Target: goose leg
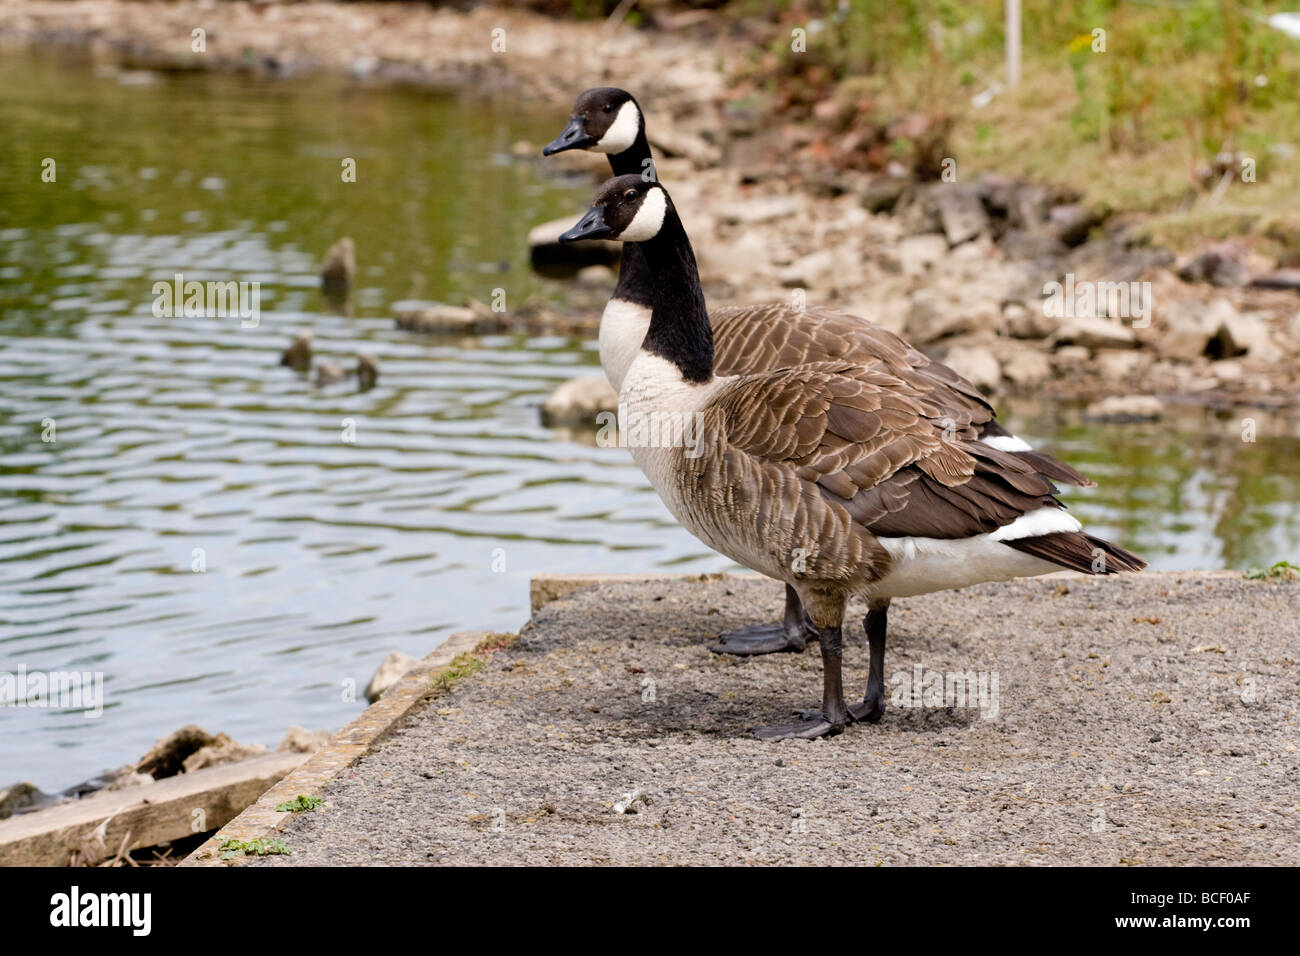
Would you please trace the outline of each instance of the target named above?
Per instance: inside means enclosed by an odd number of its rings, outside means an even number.
[[[824,689],[822,711],[805,715],[801,720],[790,724],[756,728],[752,733],[761,740],[799,739],[814,739],[825,736],[833,736],[842,732],[850,718],[844,702],[841,673],[842,657],[842,635],[840,626],[820,628],[820,642],[823,666]]]
[[[864,620],[870,651],[870,667],[867,687],[863,703],[851,706],[849,711],[853,720],[873,723],[878,721],[884,716],[885,704],[883,674],[886,639],[888,599],[878,604],[872,603]]]
[[[817,630],[805,613],[801,602],[794,588],[786,584],[786,601],[783,622],[752,626],[722,636],[719,644],[709,647],[715,653],[748,656],[788,651],[801,652],[806,648],[808,640],[817,640]]]

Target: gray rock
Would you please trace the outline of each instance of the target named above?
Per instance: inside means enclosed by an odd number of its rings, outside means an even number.
[[[353,241],[348,237],[343,237],[330,247],[323,260],[320,272],[323,290],[333,293],[344,293],[352,284],[355,277],[356,267]]]
[[[373,703],[379,699],[387,689],[391,687],[419,662],[416,658],[401,652],[391,652],[384,659],[366,687],[365,693],[369,702]]]
[[[1218,287],[1238,287],[1246,284],[1250,280],[1249,269],[1226,249],[1221,247],[1212,247],[1197,254],[1177,268],[1177,275],[1186,282],[1207,282]]]
[[[881,176],[873,179],[861,191],[861,201],[864,208],[873,213],[882,214],[892,212],[908,184],[907,179],[891,176]]]
[[[156,779],[162,779],[182,772],[186,758],[206,746],[213,744],[218,738],[195,725],[187,725],[156,742],[151,748],[133,767],[134,772],[146,774]]]
[[[1102,214],[1079,203],[1054,205],[1049,212],[1049,222],[1053,233],[1065,246],[1077,246],[1085,243],[1092,229],[1101,224],[1104,218]]]
[[[999,362],[990,349],[979,345],[961,345],[950,348],[944,357],[944,363],[969,381],[987,395],[996,391],[1001,382],[1002,370]]]
[[[548,427],[596,426],[596,416],[602,412],[616,412],[618,405],[618,395],[603,376],[586,376],[569,380],[557,388],[541,407],[542,423]]]
[[[302,330],[282,354],[279,364],[300,371],[305,371],[310,368],[313,352],[313,335],[311,330]]]
[[[894,252],[903,273],[907,275],[921,275],[933,264],[947,255],[949,247],[946,236],[936,233],[925,233],[905,237],[896,244]]]
[[[1086,407],[1083,416],[1085,420],[1095,422],[1120,423],[1158,420],[1164,416],[1163,402],[1153,396],[1144,395],[1110,396]]]
[[[533,268],[546,269],[561,267],[576,269],[591,264],[613,264],[618,262],[621,254],[621,243],[605,240],[583,240],[563,244],[558,241],[560,235],[572,228],[579,221],[579,214],[536,225],[529,233],[528,240]]]
[[[1067,247],[1058,237],[1047,232],[1012,229],[1003,235],[999,244],[1004,254],[1010,259],[1036,260],[1057,258],[1067,253]]]
[[[1261,288],[1291,290],[1300,292],[1300,269],[1279,269],[1271,273],[1256,277],[1252,280],[1250,285]]]
[[[1113,348],[1137,348],[1139,344],[1131,328],[1118,322],[1094,317],[1077,317],[1064,320],[1052,338],[1053,345],[1057,347],[1064,345],[1075,345],[1090,349]]]
[[[1183,300],[1172,304],[1165,309],[1163,319],[1164,328],[1153,343],[1162,356],[1183,361],[1192,361],[1209,355],[1210,344],[1222,326],[1237,315],[1236,309],[1225,299],[1217,299],[1210,302],[1195,300]]]
[[[200,748],[185,758],[183,762],[183,772],[191,773],[204,768],[239,762],[246,759],[268,753],[267,747],[260,744],[244,744],[233,739],[221,732],[215,738],[213,742]]]
[[[1049,356],[1036,348],[1021,346],[1007,351],[1000,359],[1002,376],[1015,386],[1023,388],[1039,384],[1052,376],[1052,365]]]
[[[377,383],[379,375],[379,366],[377,358],[371,353],[361,353],[358,357],[358,365],[356,371],[359,389],[364,392],[372,389]]]
[[[1282,349],[1273,342],[1270,333],[1270,324],[1266,316],[1258,312],[1226,314],[1205,348],[1211,359],[1224,359],[1246,355],[1253,359],[1268,362],[1280,361],[1283,356]]]
[[[40,806],[48,799],[42,791],[30,782],[19,782],[4,788],[0,788],[0,821],[22,811]]]
[[[299,725],[292,725],[286,732],[284,736],[276,748],[277,752],[314,753],[323,747],[332,739],[333,735],[330,731],[325,730],[313,732]]]
[[[948,183],[946,187],[935,192],[935,201],[943,231],[950,245],[955,246],[981,235],[989,230],[989,220],[977,188]]]
[[[324,362],[317,365],[315,383],[319,388],[343,381],[346,376],[344,369],[339,364],[331,362]]]
[[[469,335],[486,334],[501,331],[505,326],[504,313],[495,313],[485,310],[478,310],[467,307],[436,303],[430,306],[399,312],[396,316],[396,328],[405,330],[429,334]]]

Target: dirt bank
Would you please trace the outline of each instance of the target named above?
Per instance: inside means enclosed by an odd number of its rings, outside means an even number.
[[[287,821],[282,836],[293,853],[247,865],[501,863],[1216,864],[1295,864],[1300,763],[1296,748],[1297,692],[1295,648],[1300,637],[1300,584],[1247,581],[1234,574],[1168,573],[1102,580],[1063,576],[975,588],[895,602],[886,672],[894,692],[916,673],[975,671],[997,681],[996,707],[892,705],[882,722],[825,741],[764,744],[745,732],[816,702],[820,689],[818,652],[744,660],[716,657],[705,648],[711,636],[746,623],[775,618],[781,607],[777,586],[754,578],[600,585],[543,606],[515,644],[414,716],[404,728],[323,791],[327,806]],[[849,687],[865,683],[866,643],[858,632],[845,652]],[[637,789],[646,800],[633,815],[614,812],[615,803]]]
[[[484,5],[465,11],[400,4],[153,2],[17,0],[0,6],[0,41],[76,45],[135,66],[166,69],[244,69],[279,75],[315,70],[351,73],[360,79],[411,82],[518,95],[524,104],[553,111],[558,128],[576,92],[595,85],[621,85],[637,93],[646,109],[660,174],[684,213],[711,303],[778,301],[832,306],[871,318],[956,369],[988,393],[1093,401],[1109,396],[1289,409],[1300,404],[1300,271],[1283,269],[1245,243],[1212,246],[1180,257],[1144,246],[1134,220],[1119,210],[1098,210],[1070,190],[971,172],[944,182],[916,182],[915,171],[894,162],[878,173],[808,166],[807,149],[823,132],[816,117],[796,124],[731,85],[738,65],[755,52],[754,42],[719,13],[666,19],[654,30],[548,18],[523,10]],[[594,331],[606,282],[577,284],[566,315],[532,302],[491,318],[504,328],[573,332]],[[542,161],[539,143],[519,143],[518,156],[546,170],[587,168],[594,182],[607,173],[601,157],[566,155]],[[924,135],[925,116],[906,115],[881,127],[869,148]],[[195,29],[204,29],[204,52],[193,51]]]

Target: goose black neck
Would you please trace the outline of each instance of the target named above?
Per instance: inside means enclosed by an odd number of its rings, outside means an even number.
[[[713,376],[714,350],[713,337],[693,250],[681,222],[670,204],[660,231],[654,238],[637,244],[643,256],[652,290],[651,320],[643,345],[643,350],[673,362],[686,382],[707,383]]]
[[[636,139],[627,149],[617,154],[608,154],[608,159],[614,177],[632,174],[643,175],[650,166],[644,161],[652,159],[651,153],[645,133],[643,129],[638,132]]]
[[[653,307],[654,282],[638,244],[628,243],[623,247],[618,281],[612,297],[649,309]],[[607,155],[614,177],[630,174],[643,175],[648,167],[644,161],[652,159],[644,130],[640,130],[631,147],[620,153]]]

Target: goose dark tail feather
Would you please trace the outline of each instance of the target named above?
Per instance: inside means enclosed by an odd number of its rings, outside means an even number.
[[[1054,480],[1081,487],[1095,487],[1095,482],[1073,468],[1049,456],[1033,451],[1014,452],[1017,458],[1029,463],[1040,473]]]
[[[1056,532],[1002,542],[1017,550],[1070,569],[1089,574],[1110,574],[1126,571],[1139,571],[1147,566],[1147,562],[1134,554],[1110,542],[1083,532]]]

